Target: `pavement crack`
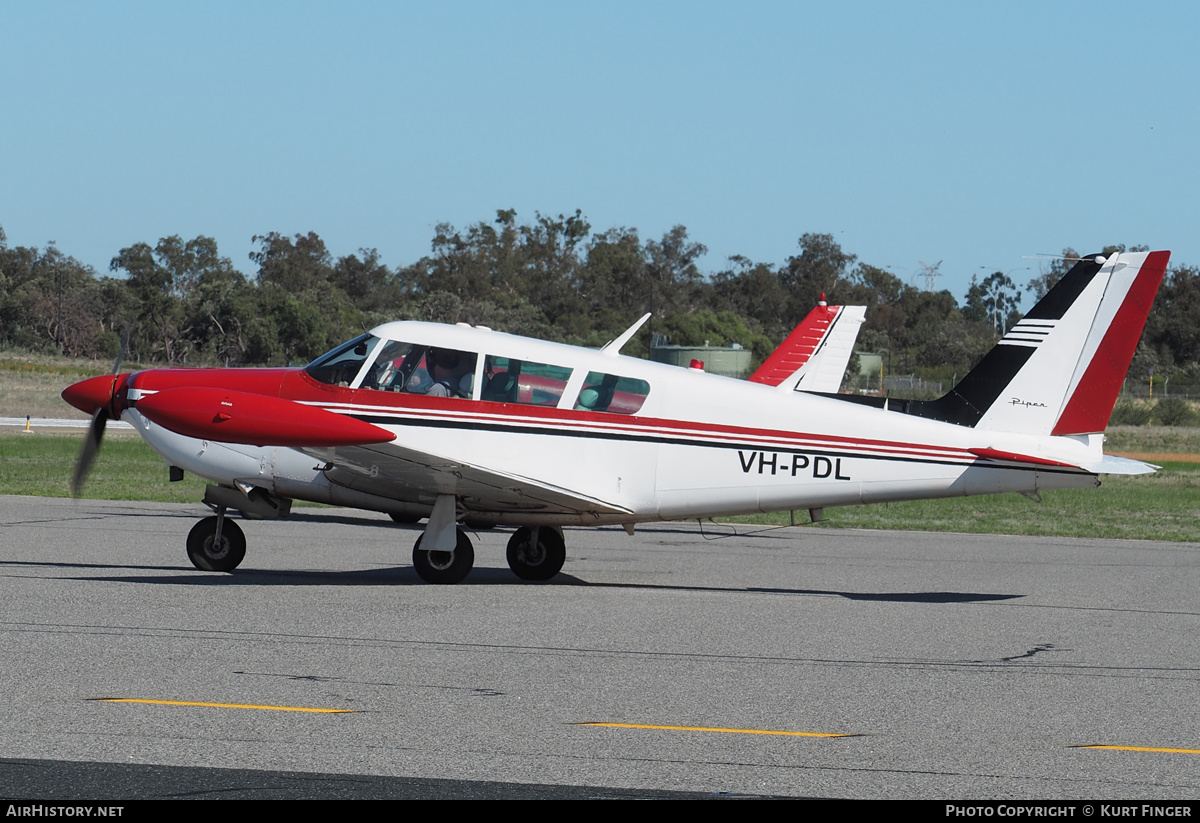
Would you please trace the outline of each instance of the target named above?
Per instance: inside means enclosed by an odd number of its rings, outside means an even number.
[[[1055,649],[1054,644],[1044,643],[1033,647],[1022,654],[999,658],[1000,662],[1012,662],[1018,660],[1031,658],[1041,652]]]

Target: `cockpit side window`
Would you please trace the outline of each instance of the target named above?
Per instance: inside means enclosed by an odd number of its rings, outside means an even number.
[[[325,384],[337,386],[350,386],[357,376],[371,351],[379,340],[368,334],[364,334],[321,356],[308,365],[305,370],[313,379]]]
[[[388,341],[380,350],[362,384],[361,388],[388,391],[403,391],[406,380],[405,364],[415,347],[410,343],[398,341]],[[420,348],[420,356],[424,350]],[[413,371],[411,366],[407,372]],[[419,356],[414,360],[420,360]]]
[[[649,384],[643,380],[589,371],[574,406],[576,410],[614,413],[632,415],[640,410],[650,390]]]
[[[474,376],[478,357],[476,353],[389,340],[383,347],[363,382],[363,388],[377,390],[446,397],[470,398],[473,392]]]

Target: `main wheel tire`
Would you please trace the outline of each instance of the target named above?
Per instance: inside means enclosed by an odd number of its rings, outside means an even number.
[[[223,524],[220,542],[217,546],[214,540],[216,531],[217,517],[211,516],[201,520],[190,530],[186,543],[188,556],[195,567],[202,570],[226,572],[234,569],[244,560],[246,549],[246,538],[237,523],[226,517]]]
[[[462,581],[472,569],[474,560],[473,546],[469,537],[463,530],[457,529],[457,543],[454,551],[427,551],[421,549],[422,536],[417,539],[413,551],[413,564],[419,576],[426,582],[436,584],[454,584]]]
[[[407,513],[402,513],[390,512],[389,517],[395,522],[399,524],[415,524],[421,520],[421,516]]]
[[[538,537],[536,546],[533,540],[533,529],[522,527],[515,532],[508,542],[506,555],[509,567],[522,580],[541,581],[550,580],[561,570],[565,562],[565,542],[559,530],[547,526],[537,529]]]

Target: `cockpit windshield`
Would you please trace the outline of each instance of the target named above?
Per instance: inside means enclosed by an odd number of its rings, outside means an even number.
[[[364,334],[319,357],[307,366],[305,372],[314,379],[325,384],[339,386],[351,386],[361,370],[369,355],[379,343],[379,339],[369,334]]]

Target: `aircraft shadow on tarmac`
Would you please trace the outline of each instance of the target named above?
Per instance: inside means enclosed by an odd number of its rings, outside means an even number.
[[[22,561],[0,561],[0,568],[13,567],[55,569],[150,571],[162,573],[151,576],[113,575],[63,577],[59,579],[138,584],[200,586],[345,586],[364,585],[387,586],[428,586],[410,566],[348,571],[260,570],[242,568],[228,573],[199,572],[188,567]],[[859,592],[775,587],[666,585],[660,584],[592,582],[562,572],[551,581],[535,583],[518,581],[508,569],[476,567],[468,579],[456,585],[463,587],[486,585],[553,586],[573,586],[661,591],[717,592],[840,597],[848,600],[931,604],[992,602],[1021,598],[1025,595],[976,592]]]

